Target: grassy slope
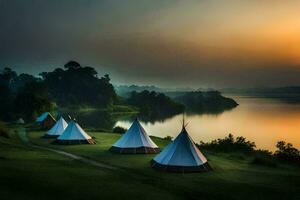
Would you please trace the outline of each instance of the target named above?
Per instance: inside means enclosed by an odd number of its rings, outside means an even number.
[[[45,151],[38,150],[22,145],[16,136],[13,134],[10,139],[5,139],[0,137],[0,200],[13,199],[29,199],[27,200],[39,199],[106,199],[110,198],[115,199],[126,197],[130,199],[139,199],[142,195],[147,199],[155,199],[159,198],[170,199],[176,199],[176,196],[168,191],[160,189],[139,179],[134,177],[130,178],[125,174],[118,171],[109,171],[96,168],[92,166]]]
[[[96,137],[97,145],[79,145],[69,146],[51,145],[49,139],[40,139],[44,132],[32,132],[30,135],[31,140],[35,143],[49,146],[71,152],[119,167],[119,169],[113,175],[120,174],[124,182],[119,182],[117,177],[109,177],[108,181],[116,182],[120,184],[120,188],[115,188],[116,193],[128,186],[132,181],[137,184],[135,188],[127,191],[127,194],[132,194],[138,193],[147,195],[155,193],[155,190],[162,190],[157,194],[162,199],[173,195],[179,198],[196,199],[202,198],[207,199],[272,199],[300,199],[300,175],[299,168],[292,166],[280,165],[276,168],[264,167],[250,164],[252,158],[249,158],[242,155],[234,154],[212,154],[205,152],[208,159],[215,170],[213,172],[196,174],[174,174],[159,172],[152,170],[149,164],[154,155],[119,155],[110,153],[108,150],[113,143],[121,136],[117,134],[107,133],[89,133]],[[83,170],[77,162],[73,167],[81,168],[80,175],[88,174],[93,172],[85,165]],[[155,137],[154,140],[160,147],[163,147],[169,142]],[[95,175],[94,179],[100,185],[105,184],[100,175]],[[102,194],[97,190],[90,190],[94,194]],[[113,184],[106,183],[109,188],[113,188]],[[87,181],[87,185],[94,184],[90,181]],[[43,165],[49,161],[44,160]],[[73,181],[79,181],[75,177]],[[70,169],[66,166],[65,170]],[[109,174],[112,172],[105,172]]]
[[[246,158],[237,154],[206,154],[215,171],[201,174],[173,174],[158,172],[151,169],[148,163],[154,155],[116,155],[107,151],[111,145],[120,135],[108,133],[92,133],[97,139],[98,145],[85,145],[65,146],[49,145],[50,140],[40,139],[43,132],[30,133],[31,140],[37,143],[63,149],[67,151],[86,156],[119,167],[119,170],[111,171],[99,169],[46,151],[36,150],[22,145],[16,136],[12,134],[10,139],[0,138],[0,142],[12,143],[11,145],[0,143],[0,193],[1,199],[66,199],[84,199],[106,198],[110,197],[114,199],[127,197],[133,199],[151,199],[155,198],[162,199],[197,199],[203,197],[203,199],[264,199],[268,198],[277,199],[299,199],[300,179],[299,168],[282,165],[276,168],[263,167],[250,164],[251,158]],[[165,146],[168,141],[155,138],[155,142],[161,147]]]

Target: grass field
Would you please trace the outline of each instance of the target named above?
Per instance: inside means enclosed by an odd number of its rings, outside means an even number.
[[[97,141],[97,145],[76,145],[70,146],[50,145],[51,139],[40,139],[44,132],[29,132],[28,136],[33,143],[59,149],[89,158],[116,167],[116,170],[108,170],[99,168],[46,151],[32,148],[22,144],[14,132],[10,139],[0,138],[0,142],[5,142],[11,144],[0,144],[0,170],[1,196],[5,199],[99,199],[109,198],[114,199],[239,199],[300,199],[300,176],[299,167],[283,164],[277,164],[277,167],[268,167],[251,164],[253,158],[239,153],[225,154],[204,152],[215,171],[205,173],[181,174],[159,172],[151,169],[149,162],[155,155],[124,155],[112,154],[107,150],[121,135],[111,133],[89,132]],[[152,138],[162,149],[169,141],[158,138]]]

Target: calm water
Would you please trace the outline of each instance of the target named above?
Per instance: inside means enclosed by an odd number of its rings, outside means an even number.
[[[282,140],[292,143],[295,147],[300,148],[300,104],[289,104],[273,99],[238,97],[233,97],[240,105],[235,109],[216,115],[205,114],[203,115],[189,115],[185,118],[188,123],[187,129],[195,142],[204,141],[210,141],[218,138],[222,138],[231,133],[235,136],[243,136],[256,143],[257,147],[270,150],[274,150],[277,141]],[[182,115],[176,115],[162,122],[154,122],[150,123],[142,122],[142,124],[150,136],[151,135],[163,137],[168,136],[176,137],[180,130],[182,125]],[[131,124],[131,120],[122,119],[122,120],[117,121],[115,125],[128,128]]]

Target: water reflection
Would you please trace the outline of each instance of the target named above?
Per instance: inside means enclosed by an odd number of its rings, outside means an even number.
[[[116,120],[119,121],[126,121],[130,123],[137,117],[138,117],[139,121],[144,123],[147,124],[151,124],[153,125],[159,123],[163,123],[170,120],[171,119],[178,116],[180,117],[181,115],[181,121],[182,119],[182,114],[184,113],[179,113],[179,114],[164,116],[152,116],[140,114],[136,115],[131,115],[120,117]],[[212,116],[216,116],[230,110],[225,110],[227,111],[217,112],[186,112],[185,115],[188,116],[208,115]]]
[[[160,123],[164,123],[166,120],[171,118],[176,115],[149,115],[138,114],[137,116],[141,122],[147,123],[154,124],[158,122]],[[126,119],[131,121],[136,117],[132,116],[130,117],[132,118],[128,118]]]
[[[150,115],[145,115],[141,114],[135,115],[130,114],[124,115],[117,115],[107,111],[88,111],[81,112],[77,110],[70,110],[66,111],[60,111],[56,114],[61,115],[67,120],[69,115],[71,118],[75,118],[83,127],[91,129],[100,130],[112,130],[112,128],[118,124],[116,123],[122,121],[126,122],[131,123],[137,116],[141,122],[154,125],[158,123],[164,123],[169,120],[177,116],[182,116],[182,114],[172,115],[159,115],[161,116],[155,115],[156,116]],[[186,113],[188,116],[199,115],[204,115],[209,113],[204,113],[188,112]],[[221,112],[212,112],[208,115],[213,115],[217,116],[225,111]]]
[[[168,120],[171,119],[177,115],[182,116],[182,113],[177,114],[173,115],[166,115],[168,114],[160,115],[144,115],[143,113],[139,113],[141,114],[128,116],[122,118],[122,121],[127,121],[132,122],[137,116],[141,122],[153,124],[159,123],[163,123]],[[209,110],[203,111],[193,111],[189,109],[187,110],[185,114],[188,116],[201,115],[209,115],[216,116],[228,111],[232,110],[235,108],[231,108],[229,109],[225,109],[221,110],[221,109],[212,110],[208,111]],[[120,121],[120,119],[117,120]]]
[[[194,114],[186,116],[189,123],[187,128],[195,141],[195,142],[204,141],[210,141],[219,138],[224,137],[230,133],[234,134],[236,136],[243,136],[250,140],[255,142],[259,148],[274,150],[277,141],[282,140],[293,143],[298,148],[300,148],[300,104],[290,104],[284,103],[275,99],[251,98],[244,98],[234,97],[240,105],[234,109],[218,114]],[[163,121],[153,122],[155,123],[143,122],[142,123],[149,134],[162,137],[169,136],[176,137],[181,127],[182,119],[182,115],[176,115]],[[131,121],[129,120],[120,120],[115,124],[127,128],[131,125]]]
[[[197,115],[208,115],[217,116],[225,112],[231,111],[232,110],[236,108],[235,106],[234,108],[222,109],[224,110],[220,109],[213,110],[207,111],[203,111],[199,112],[201,111],[196,112],[198,111],[189,110],[189,108],[186,112],[186,115],[190,116]]]

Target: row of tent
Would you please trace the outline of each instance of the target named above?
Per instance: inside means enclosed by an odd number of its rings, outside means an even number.
[[[111,146],[110,150],[111,152],[125,154],[141,154],[160,153],[152,159],[151,166],[156,169],[164,171],[181,172],[198,172],[211,170],[207,160],[205,157],[197,147],[183,125],[182,130],[176,138],[160,152],[159,148],[152,140],[146,132],[138,120],[136,118],[126,133],[124,133],[120,139]],[[69,124],[61,117],[47,133],[44,137],[47,138],[51,138],[55,137],[56,139],[53,143],[60,144],[95,144],[95,142],[73,119]]]
[[[95,141],[80,127],[78,123],[75,122],[75,120],[71,120],[69,124],[67,123],[63,117],[59,117],[61,118],[56,122],[54,118],[49,112],[45,112],[39,117],[35,120],[44,128],[47,128],[48,125],[52,123],[53,126],[50,129],[43,137],[44,138],[55,138],[57,139],[53,142],[56,144],[95,144]],[[47,124],[47,126],[44,125]]]

